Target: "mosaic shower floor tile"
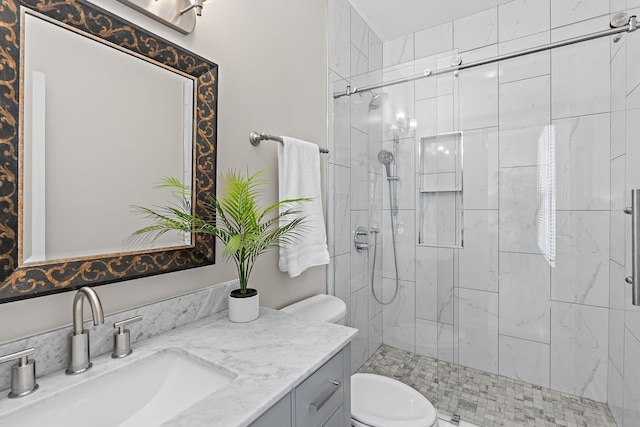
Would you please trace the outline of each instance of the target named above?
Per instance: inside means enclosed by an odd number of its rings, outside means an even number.
[[[574,427],[616,427],[616,423],[606,404],[534,385],[518,380],[462,366],[458,366],[428,357],[382,345],[360,369],[359,372],[374,373],[391,377],[410,385],[427,397],[441,414],[459,414],[461,419],[485,427],[549,427],[553,426]]]

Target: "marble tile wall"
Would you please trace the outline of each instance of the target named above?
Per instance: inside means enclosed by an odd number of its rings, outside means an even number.
[[[441,76],[383,89],[391,96],[380,111],[368,112],[368,94],[330,100],[330,233],[332,261],[329,287],[348,304],[350,323],[360,329],[359,343],[354,344],[354,370],[383,343],[456,362],[601,401],[607,401],[619,425],[640,425],[640,386],[632,360],[640,360],[640,312],[629,304],[629,289],[619,285],[630,272],[629,219],[620,211],[629,201],[628,189],[640,186],[638,163],[640,122],[640,37],[631,33],[619,43],[604,39],[467,70],[457,78]],[[467,17],[382,43],[346,0],[329,1],[329,92],[343,91],[348,86],[375,83],[447,66],[456,55],[468,62],[607,28],[610,14],[626,9],[640,14],[639,0],[546,0],[517,0]],[[416,149],[419,136],[462,130],[465,142],[464,189],[465,246],[463,250],[416,246]],[[389,299],[396,284],[391,254],[388,191],[384,171],[375,159],[380,148],[393,148],[389,125],[400,108],[420,123],[417,135],[404,135],[397,147],[400,182],[398,206],[399,299],[386,307],[376,303],[369,290],[373,254],[359,254],[351,249],[354,226],[379,228],[373,287]],[[556,144],[556,245],[552,265],[538,247],[536,230],[539,135],[552,129]]]
[[[623,279],[631,274],[630,217],[621,211],[630,204],[630,189],[640,188],[640,176],[637,171],[638,157],[640,150],[640,125],[640,81],[638,74],[640,67],[640,41],[636,34],[627,34],[617,43],[610,42],[610,88],[611,96],[610,137],[611,141],[610,154],[610,250],[609,265],[608,362],[608,405],[618,425],[628,427],[640,425],[640,371],[638,363],[640,359],[640,307],[631,306],[631,289]],[[613,14],[623,11],[640,16],[640,3],[636,0],[611,0],[609,13]]]
[[[381,81],[383,64],[383,45],[381,41],[347,0],[329,0],[329,68],[328,72],[329,92],[329,182],[330,194],[328,230],[331,257],[328,289],[347,304],[347,324],[360,330],[352,345],[352,370],[356,371],[382,343],[383,325],[383,307],[376,303],[371,291],[372,280],[378,296],[382,298],[382,240],[381,213],[384,182],[380,178],[383,171],[375,158],[382,147],[382,130],[379,117],[375,111],[369,112],[370,92],[334,100],[331,93],[345,91],[347,85],[360,86]],[[359,226],[369,229],[381,229],[380,235],[370,235],[371,251],[357,252],[353,244],[354,229]],[[373,248],[374,236],[378,240],[377,249]],[[373,263],[374,254],[376,258],[375,267]]]
[[[624,336],[639,337],[629,326],[629,309],[620,301],[617,315],[609,309],[614,276],[623,276],[626,259],[624,247],[614,244],[613,235],[624,237],[626,217],[614,211],[612,204],[625,205],[620,189],[640,173],[618,170],[633,159],[628,146],[618,140],[621,135],[640,134],[640,89],[633,91],[640,82],[640,54],[637,62],[616,59],[611,40],[606,38],[466,70],[457,77],[441,76],[387,88],[391,97],[382,115],[384,148],[393,146],[388,128],[398,109],[419,120],[416,136],[405,136],[398,145],[400,186],[399,209],[400,298],[383,309],[383,343],[461,364],[606,403],[608,393],[619,400],[620,414],[624,413],[623,399],[636,402],[640,394],[623,373],[624,355],[611,356],[609,347],[629,353]],[[603,0],[515,0],[500,6],[387,42],[383,46],[383,80],[448,66],[456,56],[468,62],[609,28],[609,5]],[[464,249],[418,246],[415,234],[418,203],[414,174],[418,169],[417,143],[420,137],[461,130],[464,135]],[[553,141],[555,195],[553,252],[539,249],[539,184],[545,160],[539,154],[539,140],[543,134]],[[394,283],[386,194],[383,198],[384,221],[383,274],[386,296]],[[635,106],[624,114],[612,111],[610,94],[621,91],[611,62],[626,67],[627,101]],[[625,323],[614,336],[607,328],[612,316],[617,324]],[[611,365],[618,366],[617,377],[607,376]],[[634,35],[625,36],[628,53]],[[626,7],[631,1],[612,1]]]

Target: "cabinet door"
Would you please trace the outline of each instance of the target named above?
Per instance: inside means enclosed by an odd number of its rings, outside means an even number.
[[[343,352],[341,351],[313,374],[299,386],[295,389],[295,409],[296,427],[315,427],[322,426],[327,419],[331,416],[344,401],[344,377]]]
[[[340,406],[338,409],[331,417],[323,426],[324,427],[345,427],[345,425],[344,406]]]
[[[289,394],[284,397],[253,423],[249,427],[292,427],[292,415],[291,394]]]

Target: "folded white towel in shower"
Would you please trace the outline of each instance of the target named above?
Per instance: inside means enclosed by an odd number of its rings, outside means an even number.
[[[310,267],[329,264],[329,256],[324,218],[322,206],[321,191],[320,159],[318,146],[312,143],[288,137],[283,137],[284,143],[278,145],[279,199],[283,200],[299,198],[309,198],[313,200],[300,203],[300,216],[305,216],[304,227],[301,237],[295,242],[280,246],[279,270],[288,273],[290,277],[296,277]]]

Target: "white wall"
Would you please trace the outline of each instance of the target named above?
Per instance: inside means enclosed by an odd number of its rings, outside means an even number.
[[[248,135],[253,130],[295,136],[326,146],[327,134],[327,41],[327,8],[325,0],[298,1],[294,0],[219,0],[205,7],[194,32],[186,37],[113,0],[95,0],[95,4],[217,63],[219,67],[218,149],[218,173],[223,173],[231,167],[255,171],[267,168],[265,178],[277,183],[277,162],[275,142],[264,142],[257,149],[249,144]],[[96,288],[107,314],[174,296],[235,278],[235,268],[219,261],[217,265],[103,286]],[[71,323],[73,291],[60,294],[4,304],[0,307],[0,343]],[[250,285],[260,290],[262,305],[277,308],[307,296],[325,291],[326,267],[314,267],[294,280],[277,270],[277,255],[275,251],[266,255],[256,264]],[[278,195],[275,184],[268,192],[265,203],[273,203]]]

